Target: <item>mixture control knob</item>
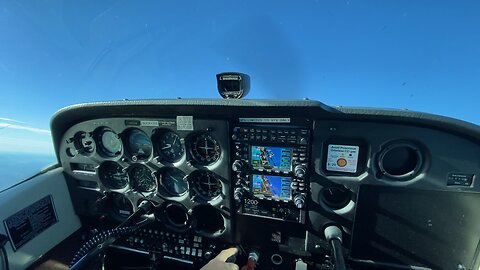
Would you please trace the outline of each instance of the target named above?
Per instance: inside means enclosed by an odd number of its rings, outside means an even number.
[[[240,172],[244,167],[244,162],[241,160],[235,160],[232,165],[232,170],[236,172]]]
[[[303,164],[295,166],[294,172],[296,177],[301,178],[303,178],[304,177],[306,173],[306,169],[305,165],[301,165]]]
[[[300,209],[302,209],[304,207],[305,201],[305,196],[303,194],[299,194],[295,196],[294,201],[296,207]]]

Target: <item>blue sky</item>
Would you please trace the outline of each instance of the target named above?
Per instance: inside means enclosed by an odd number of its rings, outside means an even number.
[[[248,73],[252,80],[252,89],[249,98],[297,99],[305,97],[318,100],[330,105],[373,107],[402,108],[444,115],[480,124],[479,102],[480,68],[480,1],[190,1],[58,1],[0,0],[0,90],[2,94],[0,116],[26,122],[34,128],[48,129],[51,116],[57,109],[70,104],[99,100],[188,97],[199,98],[217,98],[215,74],[224,71],[238,71]]]

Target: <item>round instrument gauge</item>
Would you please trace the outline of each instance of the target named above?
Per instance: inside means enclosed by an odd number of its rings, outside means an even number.
[[[176,162],[180,160],[184,154],[184,147],[178,134],[172,131],[168,131],[161,134],[158,139],[157,151],[162,157],[162,158],[168,162]]]
[[[127,149],[131,157],[132,161],[137,161],[148,160],[152,154],[153,148],[152,143],[149,137],[146,133],[138,129],[131,129],[127,134],[126,138],[126,142]]]
[[[111,130],[107,128],[102,128],[98,133],[97,141],[99,141],[97,143],[102,154],[108,157],[115,157],[121,154],[123,146],[122,142],[120,138],[116,133]]]
[[[160,172],[159,177],[160,182],[163,187],[170,195],[175,196],[180,196],[186,193],[189,187],[188,182],[186,179],[186,174],[180,170],[175,168],[168,168]]]
[[[133,213],[134,209],[132,202],[126,197],[122,194],[118,193],[111,193],[110,196],[112,202],[113,208],[112,210],[114,214],[115,214],[121,217],[121,218],[125,218],[129,216]]]
[[[190,152],[192,156],[199,164],[204,165],[208,165],[212,164],[217,161],[220,157],[221,153],[221,148],[218,142],[211,136],[207,134],[203,134],[198,136],[193,140],[190,148]]]
[[[135,164],[129,171],[129,174],[132,184],[133,189],[140,192],[150,192],[155,190],[157,186],[157,180],[154,174],[149,168],[144,165]]]
[[[101,164],[99,168],[99,177],[103,185],[104,185],[108,188],[113,189],[121,189],[126,187],[128,183],[129,178],[127,173],[122,166],[114,162],[108,161]]]
[[[189,175],[189,180],[190,184],[198,195],[204,199],[208,201],[213,199],[217,197],[221,194],[222,189],[222,185],[218,177],[214,173],[207,171],[202,171],[198,170]]]

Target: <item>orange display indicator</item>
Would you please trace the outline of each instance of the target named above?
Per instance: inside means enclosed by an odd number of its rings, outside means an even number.
[[[331,171],[341,172],[356,173],[357,171],[357,167],[359,155],[359,146],[349,145],[342,145],[330,144],[328,146],[327,159],[326,170]]]
[[[347,160],[344,158],[339,158],[337,161],[337,165],[340,167],[345,167],[347,164]]]

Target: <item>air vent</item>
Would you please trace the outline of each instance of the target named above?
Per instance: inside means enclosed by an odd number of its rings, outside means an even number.
[[[165,202],[163,206],[155,214],[156,218],[164,222],[167,227],[176,231],[183,231],[187,230],[190,226],[190,218],[187,208],[178,202],[171,201],[169,202]]]
[[[419,147],[412,143],[408,142],[395,142],[386,146],[380,153],[378,157],[378,164],[380,171],[378,176],[381,178],[385,178],[393,180],[406,181],[413,179],[419,172],[423,164],[423,157]]]

